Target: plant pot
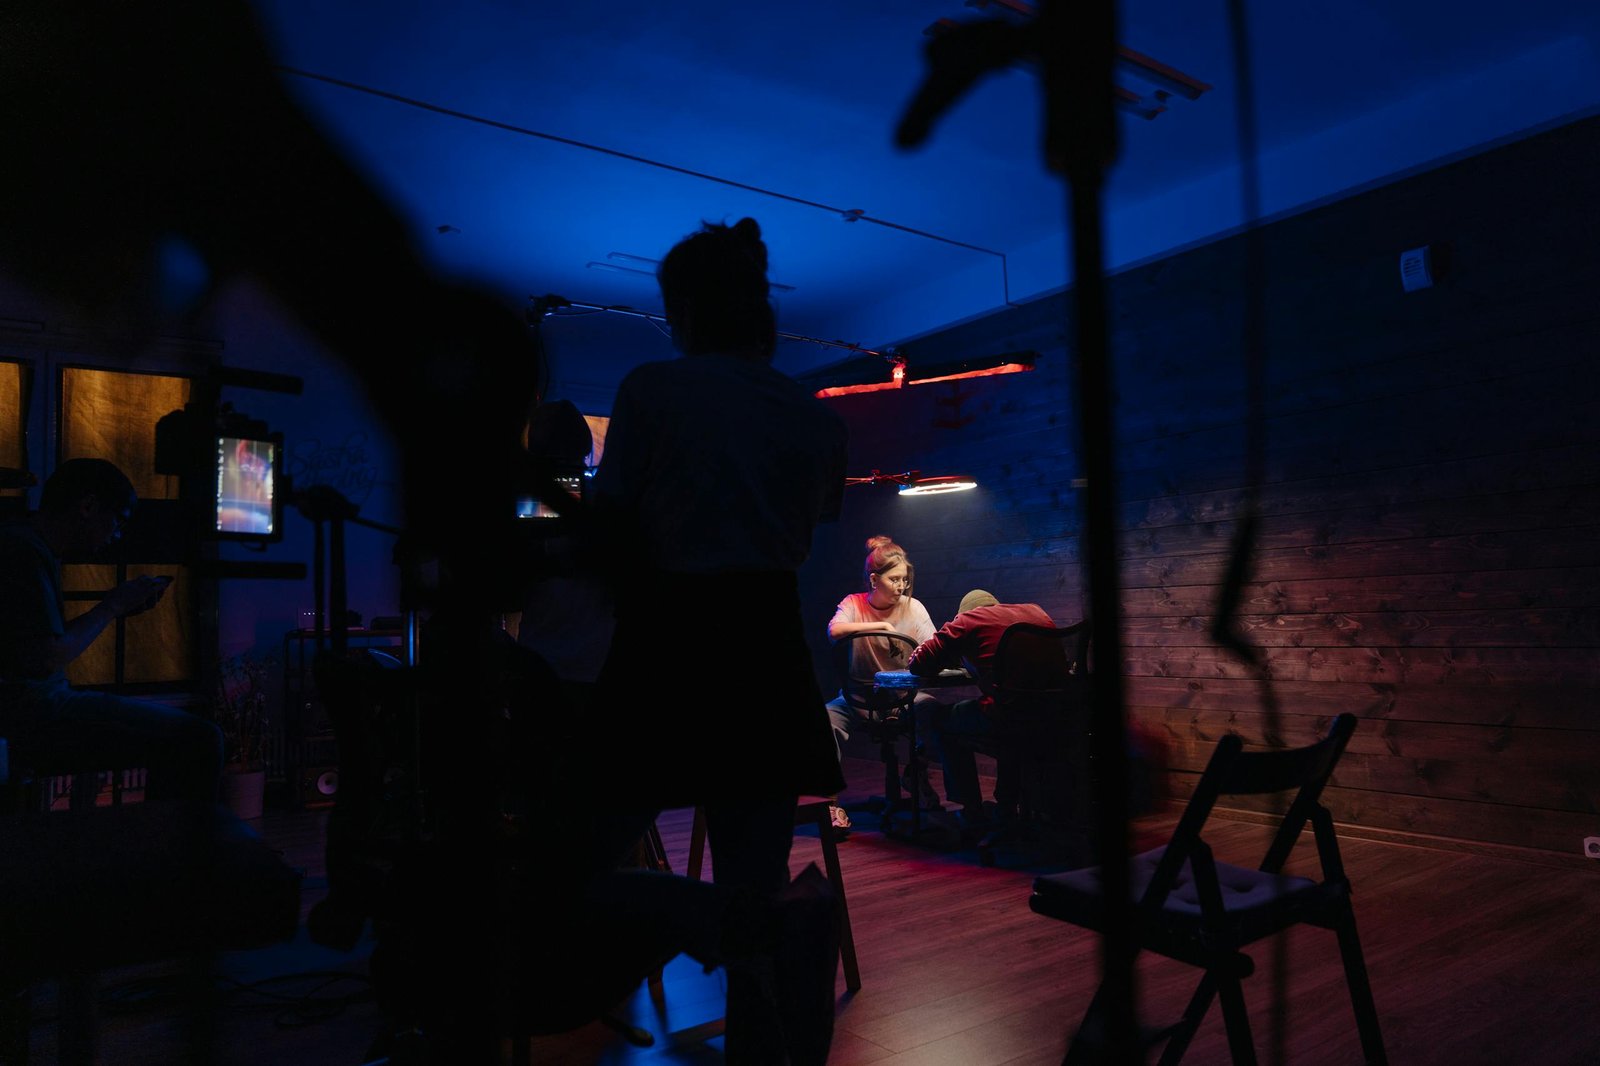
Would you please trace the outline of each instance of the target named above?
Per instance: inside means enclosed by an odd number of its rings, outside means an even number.
[[[238,817],[245,820],[260,818],[263,813],[263,799],[266,774],[264,770],[230,769],[222,773],[220,794],[222,803]]]

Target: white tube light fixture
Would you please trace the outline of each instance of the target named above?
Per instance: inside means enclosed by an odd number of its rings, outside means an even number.
[[[878,484],[897,484],[899,495],[933,495],[973,489],[977,487],[976,479],[966,475],[947,475],[924,477],[916,470],[887,474],[874,470],[871,475],[864,477],[848,477],[845,485]]]

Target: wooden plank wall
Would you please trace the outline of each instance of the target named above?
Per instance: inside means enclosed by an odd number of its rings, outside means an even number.
[[[1364,719],[1328,797],[1338,819],[1369,829],[1579,856],[1584,836],[1600,834],[1600,403],[1600,220],[1592,175],[1600,171],[1600,120],[1586,120],[1264,226],[1266,355],[1261,519],[1239,621],[1265,657],[1262,673],[1218,648],[1208,632],[1246,494],[1243,238],[1220,240],[1112,278],[1114,387],[1129,712],[1168,736],[1180,796],[1223,733],[1267,743],[1271,704],[1279,708],[1273,741],[1304,743],[1345,709]],[[916,594],[942,623],[968,588],[985,587],[1004,600],[1036,600],[1062,622],[1082,617],[1080,456],[1071,386],[1069,298],[1058,295],[907,345],[914,360],[1034,347],[1044,355],[1036,372],[835,399],[852,428],[852,474],[909,469],[977,475],[981,489],[953,496],[899,499],[889,487],[851,487],[842,518],[820,536],[806,574],[808,623],[817,641],[838,597],[857,588],[864,538],[885,531],[907,546],[917,569]],[[1435,247],[1436,286],[1407,295],[1400,285],[1399,254],[1425,244]]]

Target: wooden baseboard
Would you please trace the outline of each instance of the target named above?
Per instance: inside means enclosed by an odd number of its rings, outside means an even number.
[[[1549,867],[1590,870],[1600,874],[1600,862],[1577,853],[1569,855],[1546,850],[1366,826],[1354,823],[1339,822],[1336,827],[1341,838],[1363,839],[1446,852],[1470,854]],[[1257,824],[1277,825],[1279,819],[1267,813],[1219,807],[1214,816]]]

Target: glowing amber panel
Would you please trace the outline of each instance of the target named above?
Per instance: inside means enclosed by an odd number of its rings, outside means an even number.
[[[27,412],[23,401],[32,371],[31,366],[15,362],[0,362],[0,466],[18,469],[27,466],[24,447]],[[11,490],[12,495],[23,490]]]
[[[590,429],[593,445],[588,464],[591,468],[598,467],[603,454],[607,432],[609,425],[609,416],[586,415],[583,416]]]
[[[141,499],[176,499],[179,493],[178,477],[155,473],[155,427],[160,418],[188,403],[191,381],[185,377],[76,367],[62,368],[60,382],[60,458],[88,456],[111,460],[128,475]],[[159,683],[183,681],[197,676],[187,568],[130,563],[128,567],[129,578],[144,573],[171,573],[177,578],[155,609],[124,619],[123,683]],[[69,669],[68,677],[75,685],[115,684],[116,626],[109,627]],[[63,567],[65,592],[104,594],[117,582],[113,566],[81,564]],[[95,600],[67,600],[68,617],[85,611]]]
[[[123,683],[160,683],[185,681],[195,676],[190,600],[186,567],[129,565],[128,577],[167,574],[176,578],[159,603],[150,610],[123,620],[126,644]],[[65,614],[69,620],[91,608],[116,582],[116,568],[109,564],[71,564],[63,566],[63,585],[65,594],[89,593],[93,599],[66,599]],[[86,687],[115,684],[116,627],[107,627],[89,648],[66,669],[70,683]]]
[[[141,499],[176,499],[179,493],[178,477],[155,473],[155,429],[158,419],[188,403],[191,381],[183,377],[70,367],[61,371],[60,458],[92,456],[112,461],[128,475]]]

